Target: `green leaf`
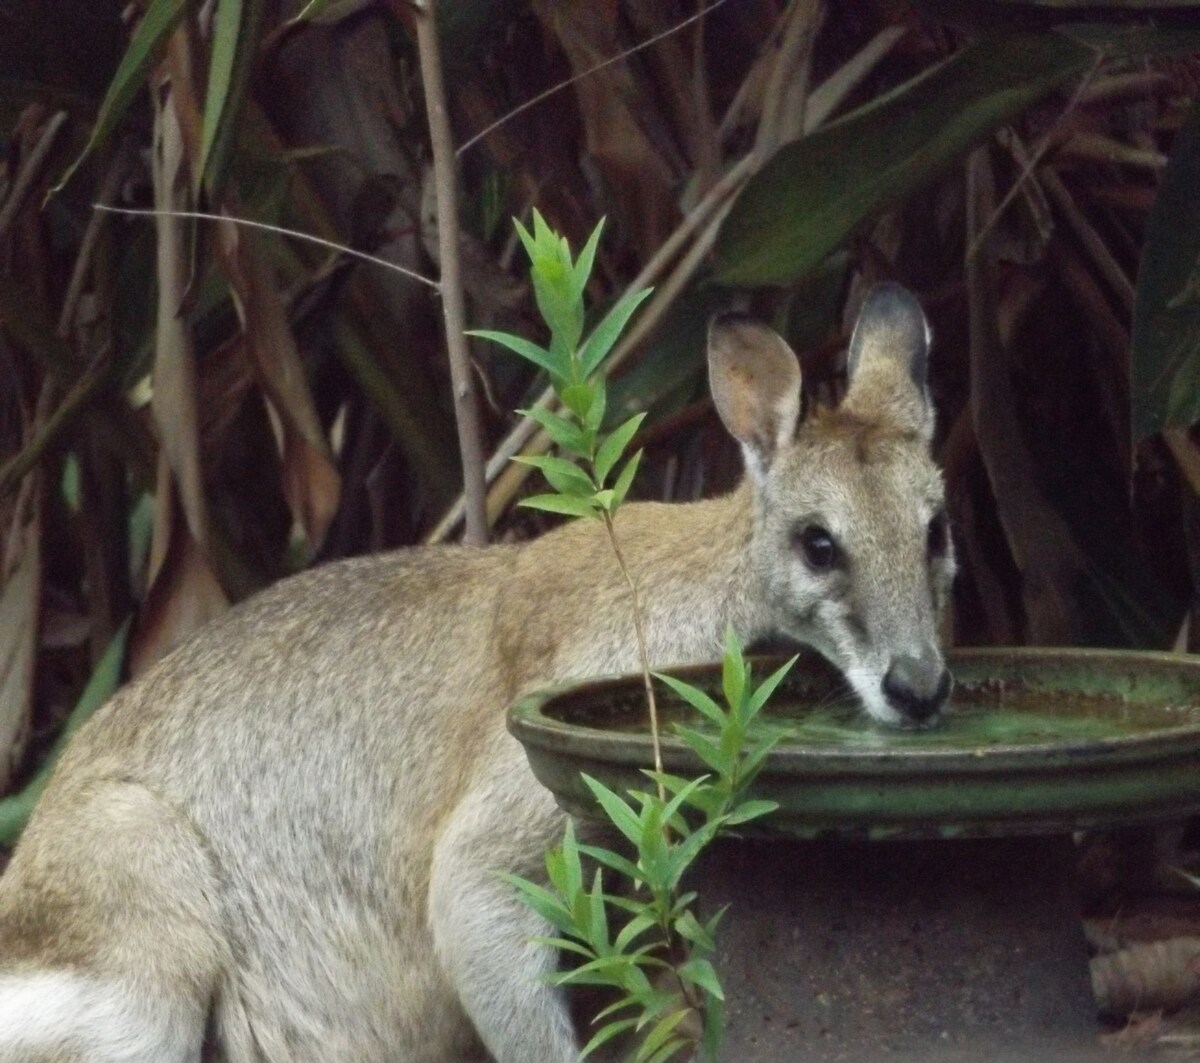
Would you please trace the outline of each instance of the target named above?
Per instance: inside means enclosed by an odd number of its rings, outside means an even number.
[[[589,939],[598,953],[605,952],[611,949],[606,905],[602,887],[602,877],[601,870],[597,867],[594,877],[593,885],[589,895],[590,905],[590,930]]]
[[[218,131],[225,117],[226,106],[230,93],[242,26],[243,0],[218,0],[214,10],[210,64],[202,127],[200,160],[195,172],[195,192],[198,197]]]
[[[539,469],[554,489],[564,495],[589,497],[595,492],[595,486],[589,476],[573,462],[563,458],[552,456],[533,456],[515,455],[512,461]]]
[[[643,912],[631,919],[621,928],[614,942],[614,948],[619,952],[626,952],[632,943],[643,934],[657,926],[657,922],[650,914]]]
[[[739,769],[742,788],[750,784],[759,771],[763,762],[768,754],[773,749],[787,736],[785,732],[780,732],[766,739],[744,754]]]
[[[710,820],[690,834],[686,835],[672,850],[670,864],[670,871],[667,883],[670,889],[677,889],[681,878],[716,836],[722,824],[720,820]]]
[[[590,501],[574,497],[554,494],[541,494],[528,497],[520,501],[519,505],[529,508],[575,517],[594,517],[598,514]]]
[[[19,792],[0,799],[0,844],[11,845],[17,840],[47,783],[54,766],[71,737],[95,711],[109,699],[118,686],[131,622],[128,618],[118,630],[102,655],[37,775]]]
[[[544,408],[536,407],[517,411],[520,415],[528,417],[543,427],[552,440],[562,449],[582,458],[589,457],[585,442],[585,433],[574,423]]]
[[[636,846],[641,836],[642,829],[638,817],[633,808],[614,792],[599,781],[586,774],[581,774],[581,778],[591,791],[606,814],[610,822],[629,840]]]
[[[720,1057],[724,1026],[724,1006],[722,1001],[709,999],[708,1005],[704,1010],[704,1031],[702,1041],[702,1060],[706,1063],[715,1063]]]
[[[584,291],[592,270],[595,255],[606,218],[601,218],[593,230],[578,257],[573,268],[573,292],[576,300],[582,302]]]
[[[682,726],[678,726],[677,732],[702,761],[720,775],[727,774],[731,766],[729,758],[723,755],[717,745],[709,737],[694,729]]]
[[[560,396],[565,406],[578,417],[581,422],[586,423],[587,417],[595,399],[595,391],[592,385],[588,383],[575,383],[567,386],[562,389]]]
[[[514,888],[523,902],[544,920],[565,933],[574,933],[575,924],[570,911],[558,896],[539,884],[509,873],[500,873],[500,877]]]
[[[681,698],[704,716],[719,726],[723,726],[726,718],[726,713],[708,694],[699,688],[669,675],[655,672],[654,676],[665,684]]]
[[[726,815],[725,823],[730,826],[738,825],[771,814],[780,807],[777,802],[766,800],[749,800],[741,803],[734,809]]]
[[[601,1047],[617,1035],[635,1026],[638,1018],[626,1018],[607,1023],[589,1040],[580,1053],[580,1059],[586,1059],[592,1052]]]
[[[966,153],[971,147],[1053,89],[1086,71],[1094,63],[1095,51],[1056,33],[1003,33],[983,37],[927,71],[810,136],[784,146],[747,185],[725,221],[715,247],[717,281],[750,286],[790,283],[813,270],[864,222],[908,196]]]
[[[576,841],[573,822],[568,819],[564,834],[564,838],[561,851],[565,873],[564,887],[561,891],[566,898],[571,898],[583,891],[583,877],[578,845]]]
[[[639,449],[626,464],[613,487],[613,503],[610,509],[615,510],[623,503],[636,474],[643,452]]]
[[[673,818],[684,804],[689,800],[693,793],[705,784],[708,780],[708,775],[703,775],[689,781],[686,785],[673,795],[663,808],[662,817],[665,821]]]
[[[535,297],[541,316],[551,331],[555,343],[564,352],[574,351],[578,347],[583,325],[583,304],[572,297],[570,265],[559,256],[552,257],[540,255],[533,263],[531,275],[534,287]]]
[[[678,967],[680,977],[693,984],[701,987],[711,996],[719,1000],[725,999],[722,987],[716,972],[712,965],[708,960],[701,958],[691,958]]]
[[[489,330],[470,330],[465,334],[489,340],[503,346],[545,370],[553,377],[564,378],[569,375],[570,369],[569,365],[555,359],[551,352],[521,337],[504,332]]]
[[[671,1036],[680,1022],[690,1014],[691,1008],[684,1008],[669,1013],[657,1022],[645,1038],[634,1058],[639,1063],[645,1063],[653,1058],[657,1052],[673,1042]]]
[[[646,1063],[666,1063],[690,1048],[690,1042],[680,1037],[674,1037],[644,1062]]]
[[[514,227],[532,265],[537,259],[539,253],[536,238],[532,236],[519,219],[513,217]],[[537,220],[540,216],[535,208],[533,214],[536,228]]]
[[[585,845],[580,845],[580,851],[605,866],[609,867],[621,875],[631,884],[635,885],[641,881],[641,873],[634,863],[622,855],[601,847]]]
[[[582,373],[585,377],[591,375],[611,349],[635,311],[651,293],[653,289],[647,288],[628,293],[618,301],[592,332],[581,348],[579,354]]]
[[[215,201],[222,195],[240,130],[243,107],[261,42],[266,18],[266,0],[232,0],[241,10],[229,31],[237,40],[223,46],[221,39],[225,6],[230,0],[222,0],[214,35],[210,75],[204,114],[202,165],[196,170],[197,192],[201,179],[207,184],[211,201]],[[225,46],[233,48],[228,57],[218,53]],[[218,75],[218,60],[222,66]]]
[[[603,378],[597,378],[590,383],[593,390],[592,401],[584,419],[585,427],[593,433],[598,431],[603,421],[607,402],[607,386]]]
[[[620,459],[645,418],[646,414],[640,413],[630,418],[606,437],[598,449],[594,465],[597,484],[603,486],[611,470]]]
[[[709,952],[715,951],[716,945],[714,937],[696,918],[694,913],[689,909],[682,912],[674,924],[675,931],[685,940]]]
[[[747,680],[747,668],[741,644],[731,625],[726,628],[722,676],[723,692],[730,709],[740,720]]]
[[[1185,428],[1200,422],[1200,194],[1200,102],[1194,102],[1185,123],[1176,136],[1147,226],[1138,278],[1132,331],[1132,429],[1134,442],[1168,427]]]
[[[778,685],[786,676],[798,659],[798,655],[793,657],[763,681],[754,691],[749,700],[747,708],[747,720],[751,719],[758,714],[774,692]]]
[[[51,193],[57,193],[62,189],[85,158],[106,142],[122,119],[157,59],[161,48],[184,14],[186,7],[186,0],[152,0],[145,14],[134,32],[129,46],[110,84],[97,116],[91,135],[81,154],[68,169]]]

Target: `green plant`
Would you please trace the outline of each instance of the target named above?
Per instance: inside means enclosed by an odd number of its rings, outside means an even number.
[[[628,589],[644,679],[653,745],[655,792],[635,790],[623,797],[589,776],[584,778],[605,816],[633,848],[633,858],[607,848],[579,843],[569,822],[562,845],[546,854],[549,887],[506,874],[525,902],[559,932],[541,942],[581,957],[581,964],[551,977],[556,985],[597,985],[617,991],[617,999],[594,1018],[601,1025],[583,1050],[584,1057],[622,1033],[640,1037],[634,1059],[661,1062],[698,1046],[706,1059],[715,1059],[721,1037],[723,990],[710,959],[721,911],[702,922],[695,912],[696,893],[682,891],[683,876],[718,833],[773,811],[775,803],[747,798],[747,790],[780,734],[750,741],[748,727],[790,667],[791,661],[754,688],[742,648],[732,629],[727,634],[723,670],[724,708],[699,689],[667,675],[657,677],[715,727],[715,736],[677,724],[679,735],[711,772],[689,780],[663,771],[657,711],[644,635],[638,587],[624,561],[614,518],[636,474],[641,452],[625,456],[644,415],[633,416],[607,434],[602,432],[606,393],[599,367],[648,290],[633,291],[617,302],[584,341],[584,294],[603,223],[597,226],[576,261],[568,245],[535,210],[532,234],[515,224],[531,261],[536,302],[552,336],[548,348],[507,333],[488,331],[474,333],[507,347],[547,371],[563,412],[537,408],[523,412],[543,426],[562,454],[516,458],[541,470],[554,492],[526,498],[523,505],[571,516],[602,520]],[[605,890],[604,868],[624,880],[624,892]],[[589,886],[584,871],[584,856],[597,863]],[[692,1014],[701,1017],[698,1031],[686,1022]]]
[[[615,990],[618,998],[594,1018],[600,1027],[582,1051],[585,1056],[627,1030],[640,1035],[635,1061],[662,1061],[698,1047],[705,1060],[716,1060],[721,1039],[724,993],[710,958],[715,950],[714,934],[724,909],[701,921],[696,912],[697,893],[681,888],[687,872],[718,834],[774,811],[776,803],[746,796],[768,753],[783,736],[780,732],[749,741],[750,725],[795,660],[788,662],[755,687],[737,635],[728,631],[723,664],[724,708],[699,689],[665,674],[658,677],[715,726],[715,736],[677,724],[679,735],[712,772],[692,779],[663,772],[646,772],[659,786],[658,792],[634,790],[623,797],[591,777],[583,777],[608,819],[633,847],[633,859],[607,848],[579,843],[570,824],[561,847],[546,854],[550,889],[514,876],[508,876],[526,902],[561,934],[543,942],[582,957],[582,964],[551,977],[557,986],[596,985]],[[583,856],[616,873],[631,889],[628,894],[606,892],[601,867],[596,868],[589,887],[584,875]],[[685,1021],[693,1014],[701,1017],[700,1030],[691,1029]],[[614,927],[613,910],[626,918]]]

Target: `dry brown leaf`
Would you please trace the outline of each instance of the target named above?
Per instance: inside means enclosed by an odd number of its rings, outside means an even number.
[[[188,287],[189,270],[187,240],[184,220],[160,215],[156,217],[156,261],[158,292],[152,410],[162,446],[179,489],[180,502],[192,539],[207,549],[209,538],[208,512],[203,490],[196,399],[195,358],[189,332],[180,314]],[[190,209],[189,181],[184,162],[183,132],[174,104],[174,89],[164,88],[156,114],[153,169],[156,210],[177,211]],[[167,545],[156,538],[152,552],[155,566],[165,553]]]
[[[314,549],[320,545],[338,508],[341,480],[322,430],[285,308],[256,234],[242,232],[232,221],[220,223],[217,249],[240,317],[248,351],[278,421],[281,443],[284,493],[293,514]]]
[[[174,489],[171,471],[165,455],[160,455],[158,485],[155,496],[154,542],[164,544],[163,553],[153,565],[150,586],[140,609],[129,655],[131,676],[138,675],[205,624],[228,609],[228,599],[214,575],[206,553],[190,534]]]
[[[34,513],[27,518],[21,511],[28,507],[18,506],[18,514],[7,543],[0,590],[0,793],[7,790],[13,770],[20,756],[29,721],[36,662],[41,576],[40,540],[41,534],[40,507],[34,506]],[[27,488],[36,493],[36,474],[26,481]]]
[[[1101,1013],[1113,1016],[1122,1016],[1159,1009],[1172,1010],[1200,1001],[1200,938],[1188,937],[1134,945],[1115,953],[1094,958],[1091,962],[1091,974],[1094,993]]]
[[[621,61],[581,77],[573,84],[584,123],[587,153],[604,176],[607,193],[618,203],[618,213],[645,259],[666,239],[677,221],[677,211],[673,189],[675,179],[664,159],[631,109],[635,100],[645,102],[649,94],[640,91],[629,64]],[[558,40],[574,73],[580,75],[617,55],[627,47],[618,30],[621,10],[614,0],[535,0],[533,7],[540,21]]]
[[[136,675],[228,606],[228,600],[215,575],[209,557],[210,533],[201,462],[195,355],[189,331],[181,315],[191,273],[184,220],[159,214],[156,218],[156,262],[158,289],[152,410],[160,441],[148,586],[130,653],[130,670]],[[180,98],[169,81],[156,93],[155,138],[152,168],[157,211],[177,211],[190,209],[190,182],[185,161],[184,131],[179,112],[188,110],[187,91]],[[173,65],[178,68],[179,47],[172,47]]]
[[[970,405],[976,438],[1011,555],[1020,573],[1030,644],[1069,644],[1078,641],[1080,618],[1071,590],[1084,568],[1082,557],[1069,528],[1043,493],[1033,459],[1025,445],[1016,414],[1017,406],[998,323],[1001,313],[996,304],[997,287],[990,240],[984,239],[967,263],[970,327]],[[994,211],[993,177],[985,149],[976,149],[968,160],[968,231],[979,234]]]

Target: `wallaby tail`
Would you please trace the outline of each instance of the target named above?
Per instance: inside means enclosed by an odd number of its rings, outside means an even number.
[[[54,792],[32,821],[0,883],[0,1063],[199,1063],[211,1000],[228,964],[229,949],[221,931],[220,888],[207,847],[189,821],[144,786],[124,781],[94,780]]]
[[[0,975],[0,1063],[31,1063],[49,1060],[85,1063],[199,1063],[206,1014],[195,1002],[161,993],[147,992],[147,985],[136,986],[67,970]]]

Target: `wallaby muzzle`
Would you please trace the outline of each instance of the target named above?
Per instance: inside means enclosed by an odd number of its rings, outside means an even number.
[[[918,656],[903,655],[894,658],[881,683],[882,690],[887,702],[900,716],[903,724],[920,726],[932,724],[948,698],[952,687],[952,680],[949,672],[936,654],[929,652]]]

